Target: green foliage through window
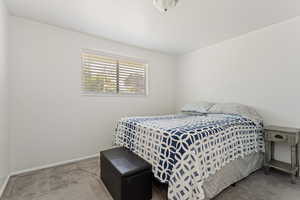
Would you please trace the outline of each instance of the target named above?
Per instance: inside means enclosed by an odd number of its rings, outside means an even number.
[[[82,92],[88,94],[118,94],[141,95],[146,95],[146,65],[139,63],[126,60],[122,59],[116,59],[109,57],[99,55],[88,52],[82,52]]]

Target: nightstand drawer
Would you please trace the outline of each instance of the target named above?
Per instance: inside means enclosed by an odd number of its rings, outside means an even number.
[[[288,135],[280,132],[272,131],[266,131],[266,140],[270,141],[279,142],[288,142]]]
[[[266,135],[265,139],[268,141],[277,142],[283,142],[291,144],[291,145],[299,143],[298,142],[298,135],[285,133],[277,131],[272,131],[266,130],[265,135]]]

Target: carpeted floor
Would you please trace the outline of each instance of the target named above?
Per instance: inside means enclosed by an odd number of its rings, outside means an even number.
[[[99,163],[98,158],[93,158],[75,163],[32,172],[17,176],[11,178],[1,200],[113,200],[99,179]],[[217,196],[214,200],[296,200],[300,199],[300,179],[296,185],[290,184],[290,179],[288,175],[278,172],[272,171],[267,177],[262,171],[258,171],[247,178],[237,183],[235,187],[230,187]],[[161,200],[166,199],[166,191],[165,187],[157,183],[153,184],[153,200]]]

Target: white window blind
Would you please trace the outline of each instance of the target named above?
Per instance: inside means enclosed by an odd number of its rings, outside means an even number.
[[[120,56],[103,56],[102,54],[89,51],[83,51],[82,56],[82,80],[81,89],[83,94],[110,94],[133,95],[146,95],[146,64],[133,61],[129,59],[123,58],[118,57]]]

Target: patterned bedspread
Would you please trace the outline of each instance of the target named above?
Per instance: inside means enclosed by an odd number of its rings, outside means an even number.
[[[116,129],[115,142],[117,145],[126,147],[150,163],[155,177],[164,183],[168,183],[168,198],[174,200],[201,200],[205,198],[202,185],[208,176],[215,174],[215,172],[231,161],[254,152],[264,151],[262,128],[262,123],[257,122],[250,119],[236,115],[215,114],[197,115],[177,114],[179,115],[173,115],[150,117],[138,117],[124,118],[119,121]]]

